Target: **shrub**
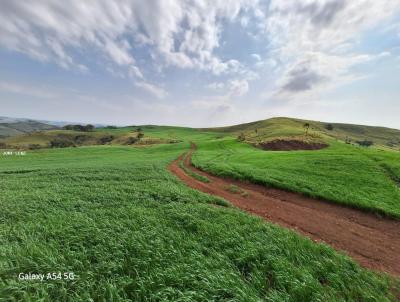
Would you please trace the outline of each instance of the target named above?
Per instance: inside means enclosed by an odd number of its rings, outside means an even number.
[[[245,134],[243,133],[241,133],[237,138],[238,141],[244,141],[245,139]]]
[[[8,147],[7,146],[6,143],[2,142],[0,142],[0,149],[4,149]]]
[[[29,150],[36,150],[41,148],[41,145],[39,144],[29,144],[28,147]]]
[[[107,135],[102,137],[99,139],[100,144],[104,144],[103,145],[108,143],[112,141],[114,138],[115,137],[111,135]]]
[[[303,127],[305,131],[306,137],[308,135],[309,127],[310,129],[310,124],[309,123],[305,123],[303,126]]]
[[[71,147],[75,147],[74,143],[71,141],[66,139],[60,138],[56,138],[50,141],[50,147],[53,148],[62,148]]]
[[[79,145],[80,145],[89,140],[90,138],[91,140],[91,137],[87,135],[78,135],[74,137],[74,142]]]
[[[361,145],[359,146],[369,147],[373,145],[373,141],[368,140],[364,140],[362,141],[357,141],[357,144]]]
[[[332,131],[334,128],[332,124],[326,124],[325,126],[325,130],[326,129],[330,131]]]
[[[75,124],[77,125],[67,125],[63,127],[64,129],[69,130],[80,131],[84,132],[88,132],[93,131],[95,127],[92,125],[91,124],[83,125]]]
[[[136,137],[129,137],[126,142],[127,145],[131,145],[134,144],[140,140]]]

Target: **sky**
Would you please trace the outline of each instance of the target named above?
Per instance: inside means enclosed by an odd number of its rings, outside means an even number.
[[[103,0],[51,0],[29,1],[1,0],[0,8],[0,116],[22,117],[35,119],[125,125],[151,124],[201,127],[231,125],[279,116],[286,116],[325,121],[387,126],[400,129],[400,0],[209,0],[121,0],[117,1]]]

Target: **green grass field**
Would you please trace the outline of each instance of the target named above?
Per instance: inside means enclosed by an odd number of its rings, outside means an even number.
[[[389,279],[361,268],[351,260],[324,245],[314,243],[295,234],[229,207],[213,206],[208,204],[221,204],[220,200],[187,188],[166,170],[166,165],[190,147],[188,143],[145,147],[103,146],[30,151],[26,156],[0,156],[0,301],[297,301],[395,301],[391,295]],[[19,272],[47,273],[56,272],[73,272],[76,276],[74,280],[33,281],[19,281]]]
[[[321,198],[349,206],[393,217],[400,218],[400,153],[395,151],[384,151],[376,149],[368,149],[345,144],[340,142],[330,141],[330,148],[314,151],[264,151],[253,147],[247,144],[237,142],[235,138],[227,138],[219,140],[198,143],[198,150],[193,157],[193,161],[196,166],[217,175],[231,177],[302,193],[309,196]]]
[[[361,268],[351,260],[324,245],[318,244],[228,206],[225,201],[188,188],[166,170],[167,164],[188,150],[192,141],[199,147],[192,157],[195,165],[216,175],[227,176],[294,191],[400,219],[400,153],[389,149],[384,143],[392,138],[393,131],[349,127],[355,132],[364,131],[381,138],[373,148],[363,148],[343,143],[340,136],[334,137],[314,123],[309,138],[328,142],[330,147],[316,151],[264,151],[247,144],[277,138],[304,136],[302,121],[273,120],[226,128],[201,130],[181,127],[157,126],[140,126],[150,145],[122,146],[124,139],[136,131],[136,126],[113,129],[100,129],[86,134],[95,142],[104,135],[111,135],[116,139],[105,146],[43,149],[27,152],[26,156],[0,155],[0,301],[297,301],[396,301],[391,293],[392,279]],[[61,133],[72,137],[82,134],[71,131],[58,130],[35,133],[7,139],[17,144],[39,143],[45,146],[51,138]],[[74,272],[75,280],[20,281],[17,275],[21,273]],[[245,131],[246,142],[238,142],[236,136]],[[347,125],[341,128],[335,123],[335,131],[340,134]],[[354,135],[344,131],[345,136]]]

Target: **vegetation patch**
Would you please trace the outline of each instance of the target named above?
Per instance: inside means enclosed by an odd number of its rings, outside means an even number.
[[[283,151],[304,150],[317,150],[322,149],[328,147],[328,144],[324,143],[310,142],[299,140],[276,139],[271,141],[259,143],[258,146],[264,150],[273,151]]]
[[[233,137],[207,142],[197,143],[198,148],[192,157],[193,164],[203,170],[222,177],[230,177],[241,180],[301,193],[305,195],[326,200],[370,212],[400,219],[400,191],[380,164],[384,163],[390,168],[391,173],[400,177],[400,153],[395,151],[385,151],[372,148],[363,148],[339,142],[333,140],[329,141],[330,147],[322,149],[317,152],[299,151],[264,152],[248,144],[240,143]],[[379,162],[373,159],[378,158]]]
[[[232,184],[230,185],[225,189],[228,191],[234,194],[239,194],[243,197],[248,197],[248,192],[239,187],[235,185]]]
[[[209,183],[211,181],[207,177],[197,173],[186,167],[184,163],[185,160],[188,155],[186,154],[179,163],[180,168],[185,171],[185,173],[194,178],[200,181],[205,183]]]
[[[396,301],[390,290],[392,285],[389,278],[364,269],[344,255],[323,244],[317,244],[294,233],[232,208],[208,206],[219,201],[213,197],[188,188],[166,170],[166,166],[180,154],[187,144],[164,144],[144,149],[118,146],[57,149],[28,152],[25,157],[0,157],[0,171],[31,170],[31,173],[8,174],[0,179],[0,297],[6,301],[292,301],[300,302],[317,301]],[[75,273],[75,280],[56,280],[48,282],[18,280],[19,272],[32,272],[45,273],[55,271]]]

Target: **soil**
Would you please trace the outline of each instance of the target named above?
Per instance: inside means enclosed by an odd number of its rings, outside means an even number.
[[[400,221],[377,217],[371,214],[324,201],[310,198],[299,194],[230,179],[217,177],[191,166],[191,155],[194,150],[194,145],[184,163],[186,167],[196,173],[207,177],[211,181],[207,183],[202,182],[188,175],[179,167],[179,163],[182,159],[183,155],[169,165],[169,170],[190,187],[206,193],[221,197],[228,201],[233,205],[245,211],[287,228],[291,229],[318,242],[325,242],[337,250],[344,252],[364,267],[374,270],[388,273],[393,276],[400,276]],[[238,186],[236,190],[227,190],[233,186]]]
[[[324,143],[309,142],[298,140],[287,140],[277,139],[272,141],[260,143],[258,146],[264,150],[277,151],[281,151],[304,150],[317,150],[322,149],[328,147],[328,145]]]

